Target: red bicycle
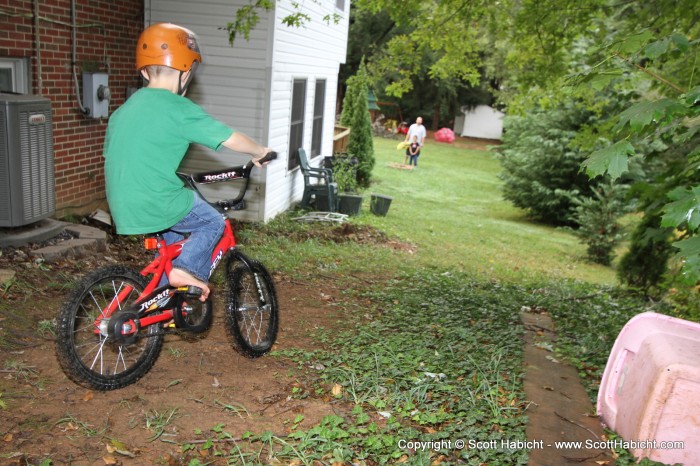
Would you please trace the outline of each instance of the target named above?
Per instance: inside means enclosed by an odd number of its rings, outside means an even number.
[[[68,377],[80,385],[103,391],[122,388],[137,381],[150,370],[159,356],[166,333],[173,331],[204,332],[211,326],[213,313],[211,297],[201,303],[201,289],[193,286],[175,288],[169,285],[158,286],[162,277],[172,269],[172,260],[178,256],[186,239],[172,244],[166,244],[161,234],[145,237],[146,250],[158,250],[156,258],[140,271],[124,266],[109,266],[101,268],[85,277],[73,291],[59,313],[56,349],[59,363]],[[226,257],[225,281],[226,287],[225,309],[226,327],[234,348],[246,357],[255,358],[268,353],[275,342],[278,330],[279,310],[274,283],[269,273],[261,263],[248,257],[237,248],[235,236],[226,212],[245,208],[244,198],[254,163],[218,171],[194,174],[177,173],[199,195],[198,184],[244,179],[244,186],[236,199],[218,201],[211,204],[221,211],[225,219],[224,232],[212,255],[212,273]],[[260,163],[272,160],[278,155],[271,151]]]

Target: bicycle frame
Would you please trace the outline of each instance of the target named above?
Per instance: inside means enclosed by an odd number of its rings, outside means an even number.
[[[186,239],[167,245],[161,234],[145,238],[145,246],[146,250],[157,250],[159,254],[139,273],[145,277],[153,275],[149,282],[132,306],[137,308],[138,325],[133,325],[130,333],[134,333],[140,328],[159,323],[173,320],[177,296],[188,292],[188,287],[173,288],[168,285],[158,286],[164,274],[169,274],[172,269],[172,260],[179,256]],[[243,199],[247,190],[253,163],[217,171],[192,174],[177,173],[199,196],[198,184],[203,184],[242,179],[246,182],[237,198],[210,203],[221,212],[225,222],[224,231],[212,254],[210,274],[214,272],[225,255],[236,248],[236,240],[230,220],[225,214],[227,210],[242,210],[245,205]],[[134,289],[126,285],[95,321],[96,332],[102,331],[100,323],[121,309],[121,304]],[[236,257],[247,263],[247,258],[241,254]]]

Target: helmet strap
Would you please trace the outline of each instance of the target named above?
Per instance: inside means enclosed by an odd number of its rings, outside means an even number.
[[[144,82],[144,86],[148,86],[148,85],[150,81],[148,73],[145,69],[144,67],[143,69],[139,70],[143,81]]]
[[[194,61],[189,71],[189,74],[183,85],[182,78],[186,71],[180,71],[178,82],[178,95],[184,96],[188,89],[191,83],[199,63],[196,61]]]

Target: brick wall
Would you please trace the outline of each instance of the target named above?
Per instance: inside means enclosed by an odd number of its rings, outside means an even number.
[[[86,212],[105,199],[102,150],[107,121],[82,117],[78,104],[71,66],[72,59],[71,0],[0,0],[0,57],[31,57],[32,93],[41,95],[52,100],[57,214],[61,215],[70,212]],[[139,34],[143,27],[143,0],[74,0],[76,13],[76,70],[82,99],[82,70],[97,66],[100,71],[109,71],[109,86],[111,91],[110,114],[125,101],[127,88],[139,85],[138,75],[134,72],[134,47]],[[35,3],[38,4],[39,28],[35,29]],[[41,59],[37,60],[37,40]]]

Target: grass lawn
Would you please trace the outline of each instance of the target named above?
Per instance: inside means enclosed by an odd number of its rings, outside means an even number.
[[[452,268],[488,279],[527,281],[538,278],[559,278],[580,280],[595,283],[612,284],[616,280],[613,268],[587,263],[584,257],[585,248],[574,235],[564,230],[530,222],[522,211],[503,199],[499,180],[500,164],[493,153],[466,149],[430,141],[423,150],[416,170],[410,171],[391,168],[391,163],[403,163],[403,153],[396,149],[396,141],[375,138],[376,163],[374,171],[375,182],[369,191],[388,195],[394,198],[387,217],[361,218],[392,234],[418,245],[417,261],[421,264]]]
[[[403,163],[403,152],[396,150],[397,140],[374,138],[376,162],[371,187],[365,191],[362,213],[351,221],[358,225],[372,225],[392,237],[415,246],[415,254],[408,256],[395,254],[389,249],[378,250],[361,246],[339,248],[333,245],[311,241],[301,243],[287,238],[290,229],[304,229],[290,224],[287,215],[267,225],[264,232],[254,232],[241,242],[248,247],[266,244],[255,252],[264,262],[274,264],[277,269],[296,274],[320,269],[349,273],[380,273],[384,270],[403,270],[425,267],[447,268],[487,280],[500,280],[510,282],[528,282],[552,279],[567,279],[609,285],[616,283],[615,270],[585,261],[585,247],[568,231],[530,222],[522,210],[514,207],[501,197],[500,164],[493,153],[482,151],[470,150],[433,142],[427,144],[419,159],[419,167],[413,171],[392,168],[391,163]],[[390,195],[393,199],[387,217],[373,216],[369,211],[371,193]]]

